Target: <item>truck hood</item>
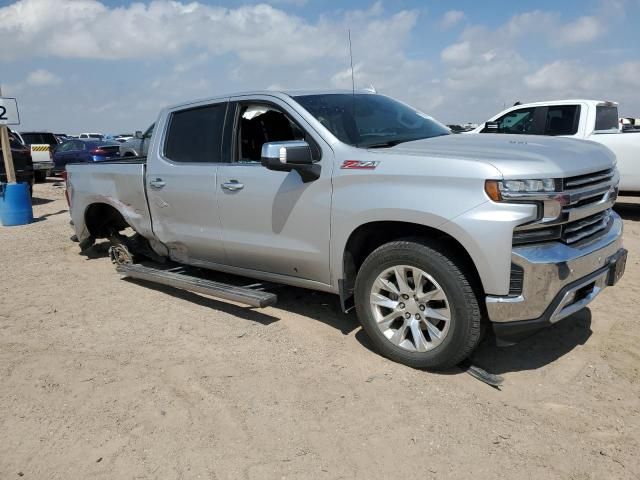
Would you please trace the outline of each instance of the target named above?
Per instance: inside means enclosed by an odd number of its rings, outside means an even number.
[[[492,165],[500,171],[505,178],[558,178],[579,175],[609,168],[615,165],[615,155],[606,147],[591,141],[564,138],[524,135],[490,134],[467,135],[454,134],[403,143],[385,150],[401,155],[439,157],[451,159],[455,158],[478,161]]]

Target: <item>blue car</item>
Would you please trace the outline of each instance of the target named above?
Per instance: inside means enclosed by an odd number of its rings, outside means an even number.
[[[119,150],[120,144],[112,141],[94,140],[85,140],[73,139],[64,142],[56,147],[53,153],[54,168],[54,172],[63,172],[68,163],[93,162],[99,162],[119,157]]]

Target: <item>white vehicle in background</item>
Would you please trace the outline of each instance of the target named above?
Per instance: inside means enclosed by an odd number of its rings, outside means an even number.
[[[95,139],[102,140],[104,139],[104,135],[100,133],[81,133],[78,138],[83,139]]]
[[[594,141],[608,147],[617,156],[617,166],[620,173],[620,192],[640,192],[640,133],[632,131],[623,134],[619,128],[618,104],[614,102],[578,99],[540,102],[516,105],[499,113],[469,133],[494,133],[540,135],[570,137]]]

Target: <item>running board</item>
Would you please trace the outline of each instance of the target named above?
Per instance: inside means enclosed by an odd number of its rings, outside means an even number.
[[[182,273],[177,273],[166,270],[149,267],[138,264],[120,265],[116,267],[117,272],[127,277],[144,280],[176,288],[195,292],[256,307],[263,308],[275,304],[278,298],[275,294],[249,288],[230,285],[200,278]]]

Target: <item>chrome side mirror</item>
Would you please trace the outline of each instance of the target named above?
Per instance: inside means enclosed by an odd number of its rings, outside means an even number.
[[[263,144],[261,154],[261,164],[270,170],[288,172],[294,170],[298,172],[305,183],[318,179],[321,171],[321,166],[313,161],[313,157],[310,145],[306,141],[293,141],[271,142]]]

